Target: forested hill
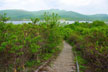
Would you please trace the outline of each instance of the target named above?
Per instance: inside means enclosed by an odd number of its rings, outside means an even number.
[[[52,12],[56,13],[62,18],[68,20],[76,20],[74,21],[79,20],[97,20],[108,21],[108,15],[107,14],[103,14],[89,15],[84,15],[76,12],[70,11],[61,10],[55,9],[51,9],[49,10],[44,10],[36,11],[32,11],[18,10],[0,10],[0,14],[7,13],[7,16],[11,17],[11,20],[27,20],[31,18],[32,17],[37,17],[42,19],[44,17],[42,17],[46,11],[47,12],[52,13]]]

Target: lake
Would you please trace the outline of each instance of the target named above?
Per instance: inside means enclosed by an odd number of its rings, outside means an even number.
[[[32,21],[8,21],[5,23],[10,23],[17,24],[28,23],[32,23]]]
[[[10,23],[17,24],[28,23],[32,23],[32,21],[8,21],[5,23]],[[71,24],[76,22],[74,21],[60,21],[61,23],[65,23],[64,22],[68,24]],[[79,21],[80,23],[84,22],[85,24],[85,22],[92,23],[92,21]],[[108,22],[104,22],[107,23],[108,25]]]

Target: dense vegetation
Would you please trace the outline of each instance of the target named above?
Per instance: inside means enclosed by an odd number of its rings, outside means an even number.
[[[77,58],[79,62],[80,66],[80,70],[83,72],[90,72],[88,71],[95,72],[108,72],[108,25],[107,25],[103,22],[99,21],[95,21],[92,23],[80,23],[76,22],[73,24],[72,24],[65,26],[66,31],[66,35],[65,39],[73,46],[74,49],[72,50],[77,52],[75,53],[79,56]]]
[[[17,10],[0,10],[0,14],[3,13],[7,13],[7,16],[11,17],[11,20],[30,20],[31,17],[37,17],[41,19],[43,19],[42,15],[46,12],[53,13],[53,12],[59,14],[59,15],[62,19],[69,20],[80,21],[78,20],[83,21],[92,21],[97,20],[108,21],[108,15],[107,14],[103,14],[89,15],[84,15],[76,12],[61,10],[55,9],[51,9],[49,10],[45,10],[37,11],[29,12],[31,11]]]
[[[68,41],[73,47],[73,50],[77,56],[80,66],[80,70],[83,72],[89,72],[87,71],[96,72],[107,72],[108,70],[108,29],[108,25],[103,22],[99,21],[95,21],[92,23],[82,23],[76,22],[73,24],[65,25],[65,26],[60,24],[59,19],[60,19],[58,15],[53,13],[52,15],[49,15],[45,13],[43,18],[44,20],[43,22],[39,22],[40,19],[36,18],[31,18],[32,23],[27,23],[29,24],[23,23],[25,24],[20,24],[16,25],[11,23],[4,23],[10,18],[6,17],[6,14],[2,15],[0,15],[0,71],[3,72],[26,72],[24,71],[32,72],[39,66],[44,62],[49,59],[56,54],[61,50],[59,46],[61,46],[60,45],[64,39]]]
[[[45,61],[49,59],[57,53],[61,49],[58,47],[62,42],[63,38],[62,31],[61,32],[62,27],[59,26],[59,17],[55,14],[53,14],[50,16],[46,14],[45,13],[44,19],[45,21],[40,23],[38,26],[37,23],[39,20],[38,18],[34,19],[32,19],[33,23],[25,24],[19,24],[17,25],[9,23],[7,25],[2,19],[0,22],[0,72],[23,72],[27,71],[28,72],[32,72],[40,65]],[[0,19],[2,17],[1,15]],[[4,18],[6,18],[5,16]]]

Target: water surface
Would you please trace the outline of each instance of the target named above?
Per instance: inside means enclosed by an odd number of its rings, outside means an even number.
[[[28,23],[32,23],[32,21],[8,21],[5,23],[10,23],[17,24]],[[65,23],[64,22],[68,24],[71,24],[76,22],[74,21],[60,21],[61,23]],[[85,22],[92,23],[92,21],[79,21],[80,23],[84,22],[85,24]]]

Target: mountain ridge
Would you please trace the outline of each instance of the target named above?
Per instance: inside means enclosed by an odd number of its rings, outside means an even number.
[[[56,9],[43,10],[37,11],[29,11],[16,9],[13,9],[9,10],[0,10],[0,14],[7,13],[7,17],[8,15],[11,19],[12,20],[28,20],[32,17],[37,17],[42,19],[42,15],[43,16],[45,12],[53,13],[53,12],[58,14],[62,19],[69,20],[79,21],[80,20],[86,20],[84,21],[88,20],[87,21],[99,20],[104,21],[108,21],[108,14],[101,14],[87,15],[75,12],[71,11],[62,10]]]

